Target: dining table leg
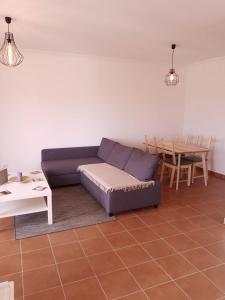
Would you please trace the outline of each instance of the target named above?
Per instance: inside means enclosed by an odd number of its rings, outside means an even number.
[[[178,190],[180,177],[180,171],[181,159],[181,155],[179,152],[178,157],[177,172],[176,186],[176,190]]]
[[[207,185],[207,174],[206,159],[206,155],[204,151],[202,154],[202,161],[203,169],[204,181],[206,187]]]

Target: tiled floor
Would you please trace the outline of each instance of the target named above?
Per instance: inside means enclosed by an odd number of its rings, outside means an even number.
[[[26,239],[19,241],[14,240],[13,219],[0,219],[0,281],[11,280],[15,281],[16,300],[92,300],[111,299],[142,300],[146,299],[161,300],[180,300],[185,299],[202,300],[225,299],[225,226],[222,221],[225,216],[225,184],[223,180],[211,177],[207,188],[200,182],[196,182],[190,189],[183,185],[178,192],[164,185],[162,189],[162,203],[158,209],[150,208],[121,215],[113,222]]]

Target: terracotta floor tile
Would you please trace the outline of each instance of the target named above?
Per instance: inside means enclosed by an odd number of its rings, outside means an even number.
[[[149,242],[142,244],[142,245],[153,258],[157,258],[167,256],[172,254],[175,253],[174,249],[171,248],[165,241],[161,240],[154,240],[156,241]]]
[[[54,264],[54,260],[51,248],[46,248],[29,252],[27,252],[22,254],[23,268],[25,270],[33,269],[43,267],[45,266]]]
[[[157,214],[159,213],[160,205],[157,209],[154,207],[149,207],[136,210],[135,213],[136,216],[141,217],[145,215],[152,215]]]
[[[132,277],[126,269],[99,276],[99,279],[102,286],[108,298],[111,299],[118,297],[124,296],[128,294],[136,291],[139,290],[139,289],[136,283]]]
[[[223,242],[218,242],[214,244],[206,246],[204,247],[206,248],[213,254],[217,257],[221,259],[224,263],[225,261],[225,241],[221,241]]]
[[[10,240],[8,241],[0,242],[0,257],[16,254],[20,253],[20,241],[16,240]]]
[[[83,259],[79,259],[71,261],[58,264],[59,271],[61,279],[63,283],[63,284],[70,283],[79,280],[94,276],[94,275],[86,258],[81,258]]]
[[[176,229],[176,228],[172,226],[168,223],[164,223],[164,224],[155,225],[150,228],[161,237],[167,237],[173,235],[181,233]]]
[[[171,203],[170,204],[170,209],[164,210],[159,211],[160,216],[162,217],[168,222],[179,220],[183,220],[185,218],[175,209],[171,209],[174,204],[173,202]]]
[[[144,215],[140,217],[141,220],[148,225],[151,225],[149,226],[154,225],[164,223],[167,221],[159,215],[158,214],[156,215]]]
[[[18,254],[18,255],[7,256],[0,258],[0,276],[3,276],[8,274],[17,273],[21,272],[21,255]]]
[[[98,282],[95,278],[92,278],[88,279],[77,282],[67,285],[64,286],[66,297],[67,300],[102,300],[106,299],[106,298]]]
[[[170,281],[170,279],[162,269],[153,261],[149,261],[149,262],[135,266],[129,268],[129,269],[135,278],[143,289],[169,281]]]
[[[118,220],[120,220],[133,217],[134,215],[135,217],[135,211],[129,211],[127,212],[121,213],[117,215]]]
[[[9,217],[7,218],[1,218],[0,221],[0,226],[1,230],[9,229],[14,227],[14,219],[13,217]]]
[[[76,233],[79,240],[81,240],[93,238],[97,238],[102,237],[102,236],[97,226],[86,226],[88,227],[84,227],[75,229],[74,230]]]
[[[139,228],[145,226],[145,224],[137,217],[135,216],[130,218],[124,219],[123,218],[120,222],[124,225],[125,228],[129,230]]]
[[[175,283],[171,282],[156,286],[158,287],[156,287],[145,290],[145,291],[151,300],[170,300],[168,299],[175,300],[187,300],[188,298],[183,292]]]
[[[22,297],[23,293],[22,280],[22,273],[17,273],[15,274],[11,274],[3,276],[0,277],[0,282],[9,281],[14,281],[14,290],[15,296],[16,298],[21,297]]]
[[[134,293],[133,293],[127,296],[120,298],[120,300],[146,300],[148,299],[146,295],[142,292],[136,292]]]
[[[122,233],[116,233],[112,235],[107,237],[108,241],[109,241],[114,249],[116,249],[128,246],[137,243],[135,240],[129,233],[125,232],[120,232]]]
[[[139,242],[142,243],[155,240],[159,238],[160,237],[156,235],[153,230],[147,227],[142,227],[142,228],[131,230],[129,230],[130,234]]]
[[[177,254],[171,256],[159,259],[157,261],[163,268],[173,279],[188,275],[192,273],[197,272],[197,269],[193,266],[185,259],[181,256]]]
[[[178,231],[183,233],[186,232],[193,231],[195,227],[194,224],[187,219],[185,220],[178,220],[170,222],[171,225],[175,227]]]
[[[189,238],[185,235],[184,234],[180,234],[178,235],[169,237],[165,239],[168,243],[178,251],[184,251],[195,248],[200,246],[199,244]]]
[[[217,222],[210,218],[206,216],[198,216],[190,218],[189,219],[190,221],[194,223],[195,223],[195,225],[196,229],[201,228],[206,228],[218,225],[218,222]]]
[[[15,238],[15,233],[14,229],[2,229],[4,230],[0,230],[0,242],[6,241],[9,240],[14,240]]]
[[[24,295],[28,295],[40,292],[42,290],[49,289],[60,285],[60,283],[58,275],[56,268],[56,266],[48,266],[42,268],[29,271],[25,271],[23,274],[24,282]]]
[[[200,270],[215,266],[222,263],[221,260],[216,257],[210,253],[210,252],[203,248],[199,248],[197,249],[191,250],[183,253],[184,256],[196,267]]]
[[[63,262],[64,261],[71,260],[83,257],[84,255],[84,254],[79,244],[80,243],[74,242],[72,243],[71,243],[60,245],[53,246],[53,248],[52,249],[57,263]]]
[[[113,221],[111,222],[106,222],[98,225],[99,229],[103,232],[104,235],[110,235],[114,233],[120,232],[125,230],[124,226],[123,226],[117,221]]]
[[[223,296],[223,295],[207,278],[200,273],[196,273],[196,274],[191,275],[178,280],[177,282],[180,287],[188,294],[191,300],[198,300],[202,299],[207,300],[213,300]]]
[[[208,269],[209,270],[204,271],[204,273],[219,289],[225,293],[225,265],[221,265],[216,267]]]
[[[185,207],[177,209],[177,212],[184,217],[188,218],[201,215],[201,214],[202,213],[197,210],[191,207]]]
[[[44,248],[50,247],[50,242],[49,244],[48,236],[46,235],[41,235],[43,236],[39,236],[30,238],[22,239],[21,242],[22,252],[24,252],[36,250]]]
[[[203,246],[212,243],[214,243],[219,240],[218,239],[217,237],[209,232],[205,229],[202,229],[198,230],[186,233],[187,236],[196,242]]]
[[[111,272],[124,267],[122,263],[118,257],[114,252],[110,251],[102,254],[90,256],[88,258],[90,264],[93,269],[98,275],[106,273]]]
[[[218,223],[219,224],[224,224],[224,212],[223,214],[224,209],[221,210],[223,211],[215,211],[211,213],[208,213],[207,216]]]
[[[207,228],[207,231],[214,236],[214,239],[215,237],[218,241],[225,240],[225,225],[220,226],[222,225],[210,228]]]
[[[100,238],[95,238],[81,241],[82,246],[87,256],[88,255],[92,255],[111,250],[111,248],[108,242],[102,237]]]
[[[151,260],[150,256],[138,245],[133,245],[135,246],[131,246],[117,250],[117,253],[125,264],[127,265],[125,266],[130,266],[138,264]]]
[[[25,296],[25,299],[23,300],[64,300],[65,298],[63,293],[62,288],[60,285],[59,287],[51,288],[53,289],[48,289],[48,290],[33,294],[34,295]]]
[[[68,243],[76,241],[76,236],[73,231],[74,230],[65,230],[67,231],[63,231],[49,234],[49,238],[52,245],[56,245],[61,244]]]

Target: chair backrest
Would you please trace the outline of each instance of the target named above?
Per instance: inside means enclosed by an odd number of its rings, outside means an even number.
[[[187,136],[180,135],[176,135],[174,139],[173,138],[174,143],[186,143],[187,139]]]
[[[145,147],[145,151],[149,153],[158,154],[159,152],[157,146],[157,141],[156,137],[154,137],[151,139],[150,140],[146,134],[145,137],[145,141],[144,143]]]
[[[186,140],[186,144],[199,145],[200,143],[201,136],[197,135],[188,135]]]
[[[210,136],[211,137],[207,137],[201,136],[200,141],[200,146],[204,147],[210,150],[212,141],[212,137]]]
[[[191,144],[192,136],[190,135],[186,135],[185,142],[185,144]]]

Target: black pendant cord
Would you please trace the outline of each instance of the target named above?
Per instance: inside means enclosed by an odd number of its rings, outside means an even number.
[[[173,71],[173,67],[174,55],[174,48],[172,51],[172,69]]]

